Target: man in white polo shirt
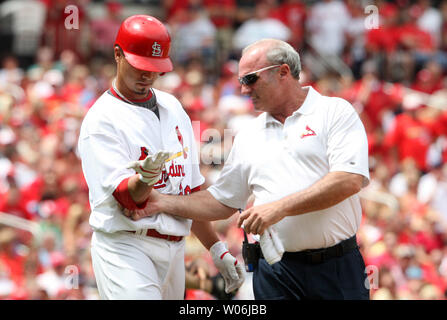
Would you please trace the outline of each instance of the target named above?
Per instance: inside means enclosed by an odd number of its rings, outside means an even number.
[[[265,259],[261,256],[253,276],[253,291],[256,299],[369,299],[369,291],[365,285],[366,278],[364,261],[358,249],[355,236],[360,224],[362,213],[358,193],[369,181],[367,139],[363,125],[353,107],[346,101],[340,98],[322,96],[311,87],[301,87],[299,81],[301,67],[298,53],[284,41],[265,39],[244,48],[240,62],[239,71],[242,93],[251,97],[256,109],[264,112],[236,136],[233,147],[217,182],[209,188],[186,197],[174,197],[152,193],[146,210],[126,213],[136,219],[161,210],[175,215],[201,220],[215,220],[228,218],[239,208],[245,208],[250,194],[255,198],[254,205],[240,214],[238,223],[246,232],[261,235],[261,246]],[[274,247],[282,247],[285,251],[278,250],[278,259],[267,259],[272,253],[262,247],[262,239],[265,234],[276,238]]]

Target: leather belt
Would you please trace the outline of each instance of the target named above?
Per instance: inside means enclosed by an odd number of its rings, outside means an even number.
[[[166,235],[164,234],[159,233],[157,230],[153,229],[148,229],[146,233],[146,236],[154,237],[156,238],[160,238],[168,241],[179,242],[183,239],[183,236]],[[138,234],[138,232],[136,231],[126,231],[136,234]]]
[[[299,261],[304,263],[311,264],[317,264],[322,263],[328,260],[336,257],[340,257],[347,253],[348,253],[355,249],[359,248],[357,244],[356,235],[346,240],[342,241],[338,244],[331,247],[319,249],[313,249],[296,252],[285,252],[282,259],[286,258]]]

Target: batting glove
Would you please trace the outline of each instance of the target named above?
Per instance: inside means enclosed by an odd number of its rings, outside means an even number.
[[[144,160],[135,161],[128,164],[127,169],[134,169],[139,175],[140,180],[145,183],[149,185],[153,185],[158,182],[165,162],[171,155],[171,153],[164,151],[160,151],[155,154],[147,156]]]
[[[229,293],[239,288],[243,284],[245,277],[245,272],[243,267],[238,263],[237,259],[233,257],[230,253],[226,244],[222,241],[218,241],[209,250],[211,254],[214,263],[217,268],[222,275],[224,279],[225,283],[225,292]]]

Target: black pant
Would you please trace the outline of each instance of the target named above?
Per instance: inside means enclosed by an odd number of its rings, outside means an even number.
[[[268,264],[265,259],[261,258],[253,275],[253,288],[255,299],[276,300],[284,299],[309,300],[323,299],[332,300],[339,300],[343,299],[354,300],[369,300],[369,290],[366,285],[368,284],[363,257],[358,249],[354,249],[340,257],[335,257],[318,264],[311,264],[293,258],[293,256],[284,256],[282,260],[272,265]]]

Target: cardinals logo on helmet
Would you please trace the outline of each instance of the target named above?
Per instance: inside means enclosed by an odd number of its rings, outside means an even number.
[[[152,50],[152,56],[157,57],[161,57],[162,55],[162,50],[160,44],[157,43],[157,42],[153,42],[155,43],[152,45],[153,52]]]

